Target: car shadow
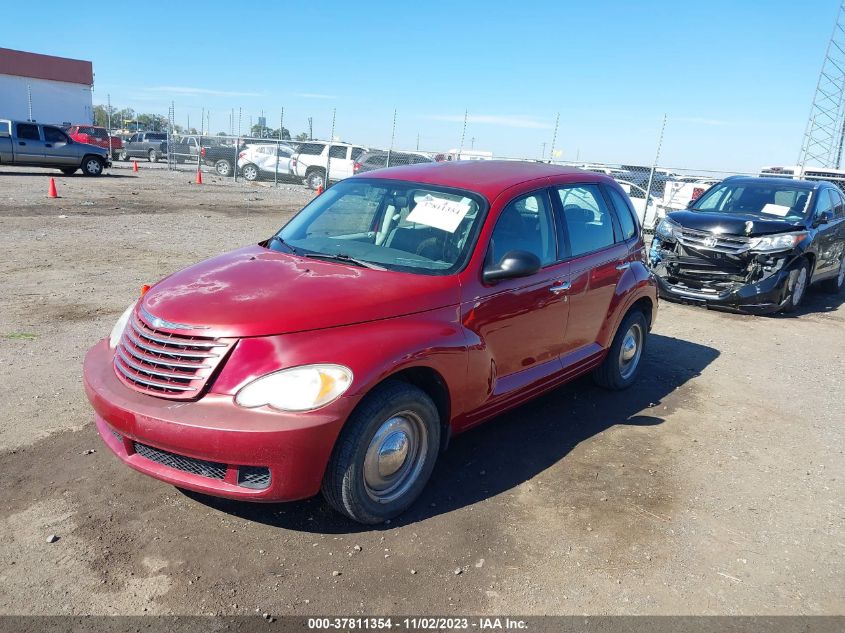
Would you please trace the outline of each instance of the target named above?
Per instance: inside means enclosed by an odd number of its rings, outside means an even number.
[[[66,175],[60,172],[40,172],[6,171],[0,170],[0,176],[13,176],[36,177],[72,178],[91,178],[93,181],[100,177],[110,178],[138,178],[133,174],[117,174],[109,172],[105,172],[99,177],[88,177],[78,171],[70,175]]]
[[[803,316],[818,313],[832,312],[838,309],[845,301],[845,290],[835,294],[823,290],[814,284],[808,288],[802,303],[795,312],[789,313],[777,313],[775,316],[779,318],[799,318]]]
[[[661,425],[662,399],[696,377],[720,355],[711,347],[680,339],[652,334],[639,378],[633,386],[623,392],[608,392],[594,385],[590,377],[580,378],[453,439],[448,450],[441,455],[432,477],[420,498],[407,512],[388,523],[377,526],[360,525],[336,513],[320,496],[299,502],[268,504],[255,504],[224,499],[184,490],[183,494],[200,503],[243,519],[287,529],[317,533],[341,534],[390,529],[420,521],[490,498],[530,480],[564,458],[577,445],[617,424],[641,426]]]

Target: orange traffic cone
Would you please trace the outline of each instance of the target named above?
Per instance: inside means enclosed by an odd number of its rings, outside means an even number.
[[[50,180],[48,192],[48,198],[58,198],[56,186],[55,181],[53,177],[51,177]]]
[[[324,190],[324,187],[321,185],[317,187],[316,192],[316,196],[318,196],[322,194]]]
[[[133,166],[132,170],[133,172],[137,172],[139,171],[137,161],[135,160],[133,160]]]
[[[197,170],[196,183],[197,185],[201,185],[203,184],[202,173],[200,169]]]

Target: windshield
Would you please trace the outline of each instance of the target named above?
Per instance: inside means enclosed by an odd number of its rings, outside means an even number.
[[[752,215],[774,219],[793,221],[802,219],[805,215],[811,190],[788,183],[781,184],[746,182],[724,183],[715,186],[697,200],[691,210],[695,211],[744,215]]]
[[[278,234],[283,243],[273,239],[267,247],[284,252],[293,249],[299,255],[317,254],[346,257],[374,264],[392,270],[433,275],[449,274],[460,270],[468,258],[488,205],[480,195],[468,191],[390,180],[353,178],[339,182],[317,197],[292,219]]]

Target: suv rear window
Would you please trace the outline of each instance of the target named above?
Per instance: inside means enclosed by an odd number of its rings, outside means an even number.
[[[324,149],[325,145],[316,143],[303,143],[298,150],[300,154],[309,155],[320,155]]]

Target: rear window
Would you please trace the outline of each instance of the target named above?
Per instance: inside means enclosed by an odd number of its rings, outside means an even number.
[[[105,130],[101,128],[97,128],[92,126],[80,126],[78,129],[78,133],[87,135],[99,138],[108,138]]]
[[[385,167],[387,159],[387,154],[380,153],[378,154],[374,154],[366,154],[363,158],[362,164],[367,166],[376,167]]]
[[[10,134],[10,123],[7,121],[0,121],[0,133]]]
[[[320,155],[325,147],[323,144],[309,143],[303,143],[299,148],[299,153],[305,155]]]

